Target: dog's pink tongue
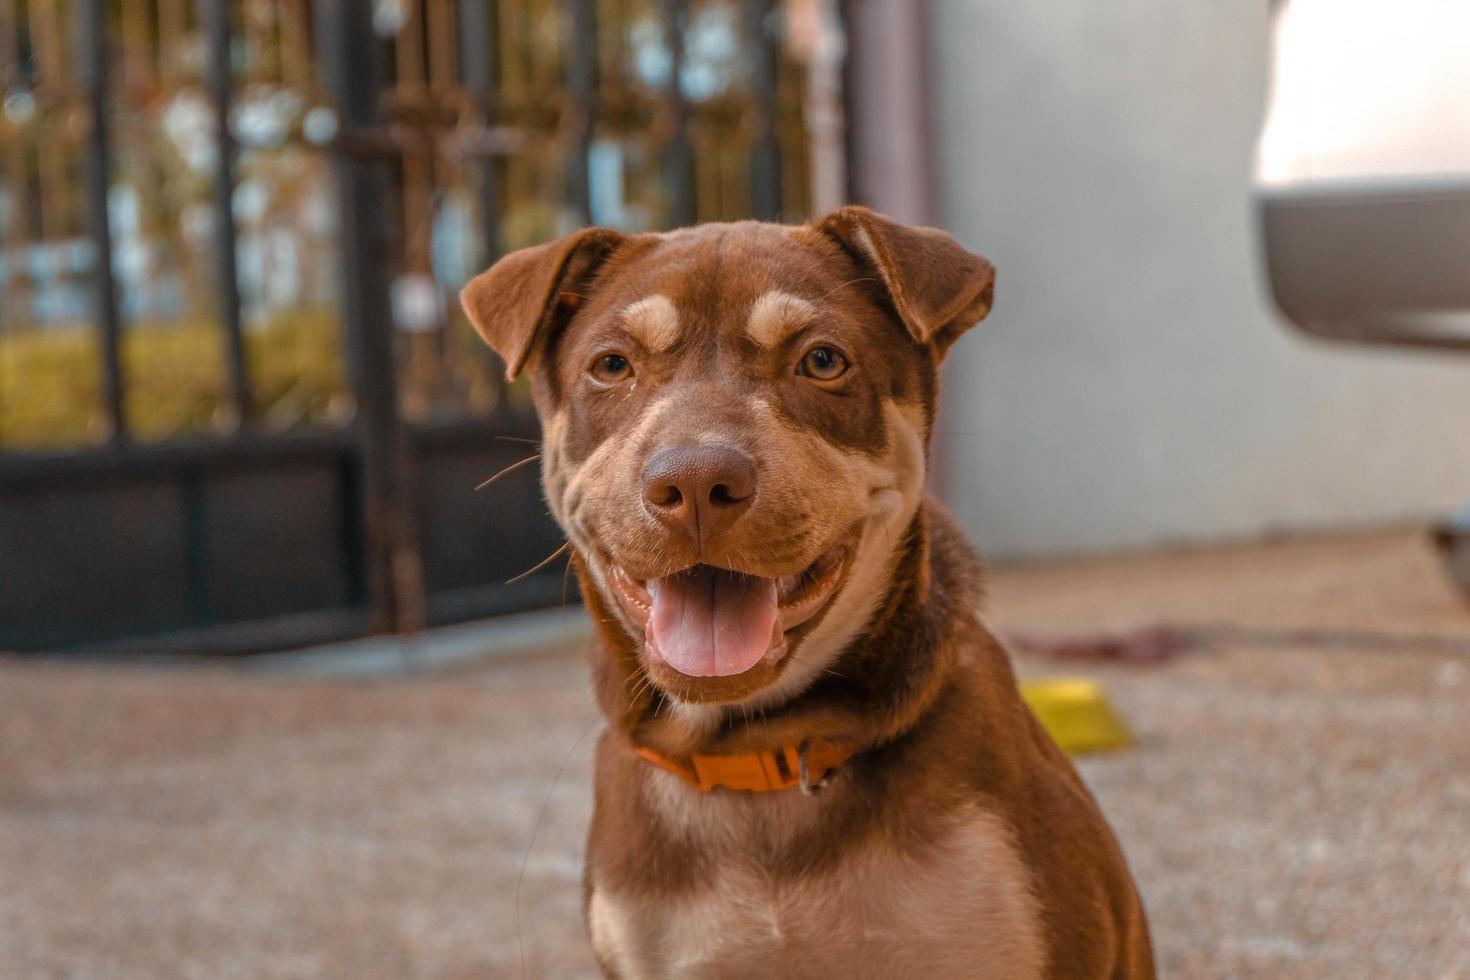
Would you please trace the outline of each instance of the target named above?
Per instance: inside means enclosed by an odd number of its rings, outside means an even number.
[[[698,565],[684,572],[646,583],[653,603],[647,633],[656,653],[669,665],[685,675],[702,677],[739,675],[755,666],[768,649],[778,613],[776,581]]]

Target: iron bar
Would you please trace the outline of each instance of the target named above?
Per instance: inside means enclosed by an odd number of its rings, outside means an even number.
[[[571,0],[570,32],[567,55],[566,84],[571,105],[570,147],[567,153],[567,188],[568,204],[575,210],[582,224],[591,223],[590,151],[596,129],[597,93],[596,0]]]
[[[459,19],[461,83],[474,101],[482,127],[493,126],[497,113],[498,40],[496,33],[499,15],[499,0],[459,3]],[[481,260],[487,267],[501,256],[501,207],[499,193],[499,161],[492,158],[481,158],[471,164],[483,244]],[[484,354],[498,366],[490,371],[491,401],[494,410],[500,410],[505,401],[506,381],[493,354],[485,347]]]
[[[105,0],[82,0],[78,6],[77,38],[78,64],[83,90],[91,109],[91,123],[87,140],[86,179],[90,233],[94,249],[93,308],[102,362],[101,383],[102,406],[109,424],[109,441],[115,446],[128,442],[128,427],[124,409],[124,383],[120,352],[120,319],[112,261],[112,236],[108,202],[111,168],[111,144],[109,126],[109,50],[107,38]]]
[[[233,204],[235,161],[237,146],[230,129],[229,121],[232,98],[232,35],[228,0],[199,0],[199,19],[206,29],[209,47],[208,85],[214,114],[216,161],[214,183],[216,286],[221,324],[225,332],[228,392],[237,427],[247,426],[252,419],[253,408],[244,343]]]
[[[417,629],[423,611],[422,580],[404,434],[398,403],[393,323],[389,298],[388,227],[389,189],[386,159],[333,151],[332,161],[337,183],[347,363],[357,404],[355,424],[361,458],[361,493],[366,576],[373,628],[382,632]],[[382,88],[379,64],[380,40],[372,33],[372,0],[317,0],[315,9],[323,83],[333,97],[343,128],[373,127],[379,123]]]
[[[495,84],[498,65],[495,31],[499,4],[496,0],[482,2],[460,3],[459,8],[459,30],[461,45],[462,84],[474,100],[482,127],[493,126],[497,111]],[[477,200],[484,243],[484,259],[487,266],[500,256],[500,210],[496,164],[493,159],[480,159],[475,167]]]
[[[697,219],[694,189],[694,155],[689,133],[689,109],[682,85],[684,71],[688,5],[686,0],[663,0],[662,12],[665,41],[669,55],[669,78],[664,92],[669,117],[670,129],[664,149],[663,165],[666,184],[669,188],[668,225],[677,226],[692,224]]]
[[[221,469],[245,471],[351,453],[350,433],[338,430],[322,430],[314,432],[265,435],[248,431],[233,439],[188,439],[128,446],[127,452],[86,451],[8,451],[0,454],[0,492],[38,486],[61,486],[88,483],[99,486],[144,475],[166,473],[195,463]]]
[[[752,217],[764,220],[779,220],[782,208],[780,153],[777,125],[778,60],[777,15],[774,0],[748,0],[743,6],[746,13],[745,43],[750,53],[751,83],[754,99],[750,165],[750,201]]]

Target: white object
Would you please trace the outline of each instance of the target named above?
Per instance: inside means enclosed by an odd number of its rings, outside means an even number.
[[[1274,28],[1273,73],[1268,112],[1257,149],[1256,178],[1263,244],[1273,295],[1288,319],[1307,332],[1335,338],[1411,346],[1470,349],[1470,155],[1470,4],[1460,0],[1289,0],[1278,8]]]
[[[1394,181],[1430,177],[1470,178],[1470,4],[1460,0],[1288,0],[1276,12],[1269,107],[1256,159],[1258,182],[1266,188],[1298,187],[1341,181]]]
[[[413,333],[432,331],[443,325],[443,306],[442,299],[433,277],[424,273],[405,273],[394,280],[390,289],[390,299],[394,321],[400,330]]]

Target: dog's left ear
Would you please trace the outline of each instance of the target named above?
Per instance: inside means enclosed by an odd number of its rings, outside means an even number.
[[[989,261],[964,249],[950,234],[935,228],[905,226],[867,208],[850,204],[816,221],[815,228],[837,241],[861,265],[876,272],[891,298],[896,310],[917,342],[932,344],[941,357],[960,335],[987,315],[993,301],[994,269]]]

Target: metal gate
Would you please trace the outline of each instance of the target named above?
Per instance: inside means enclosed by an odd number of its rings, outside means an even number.
[[[518,579],[560,544],[530,466],[476,495],[483,478],[534,451],[537,429],[524,388],[501,381],[501,369],[464,323],[453,299],[460,284],[502,252],[590,222],[642,229],[731,217],[800,218],[808,211],[808,64],[791,40],[789,9],[826,5],[743,0],[0,0],[0,648],[240,652],[439,623],[562,602],[566,583],[560,562]]]

